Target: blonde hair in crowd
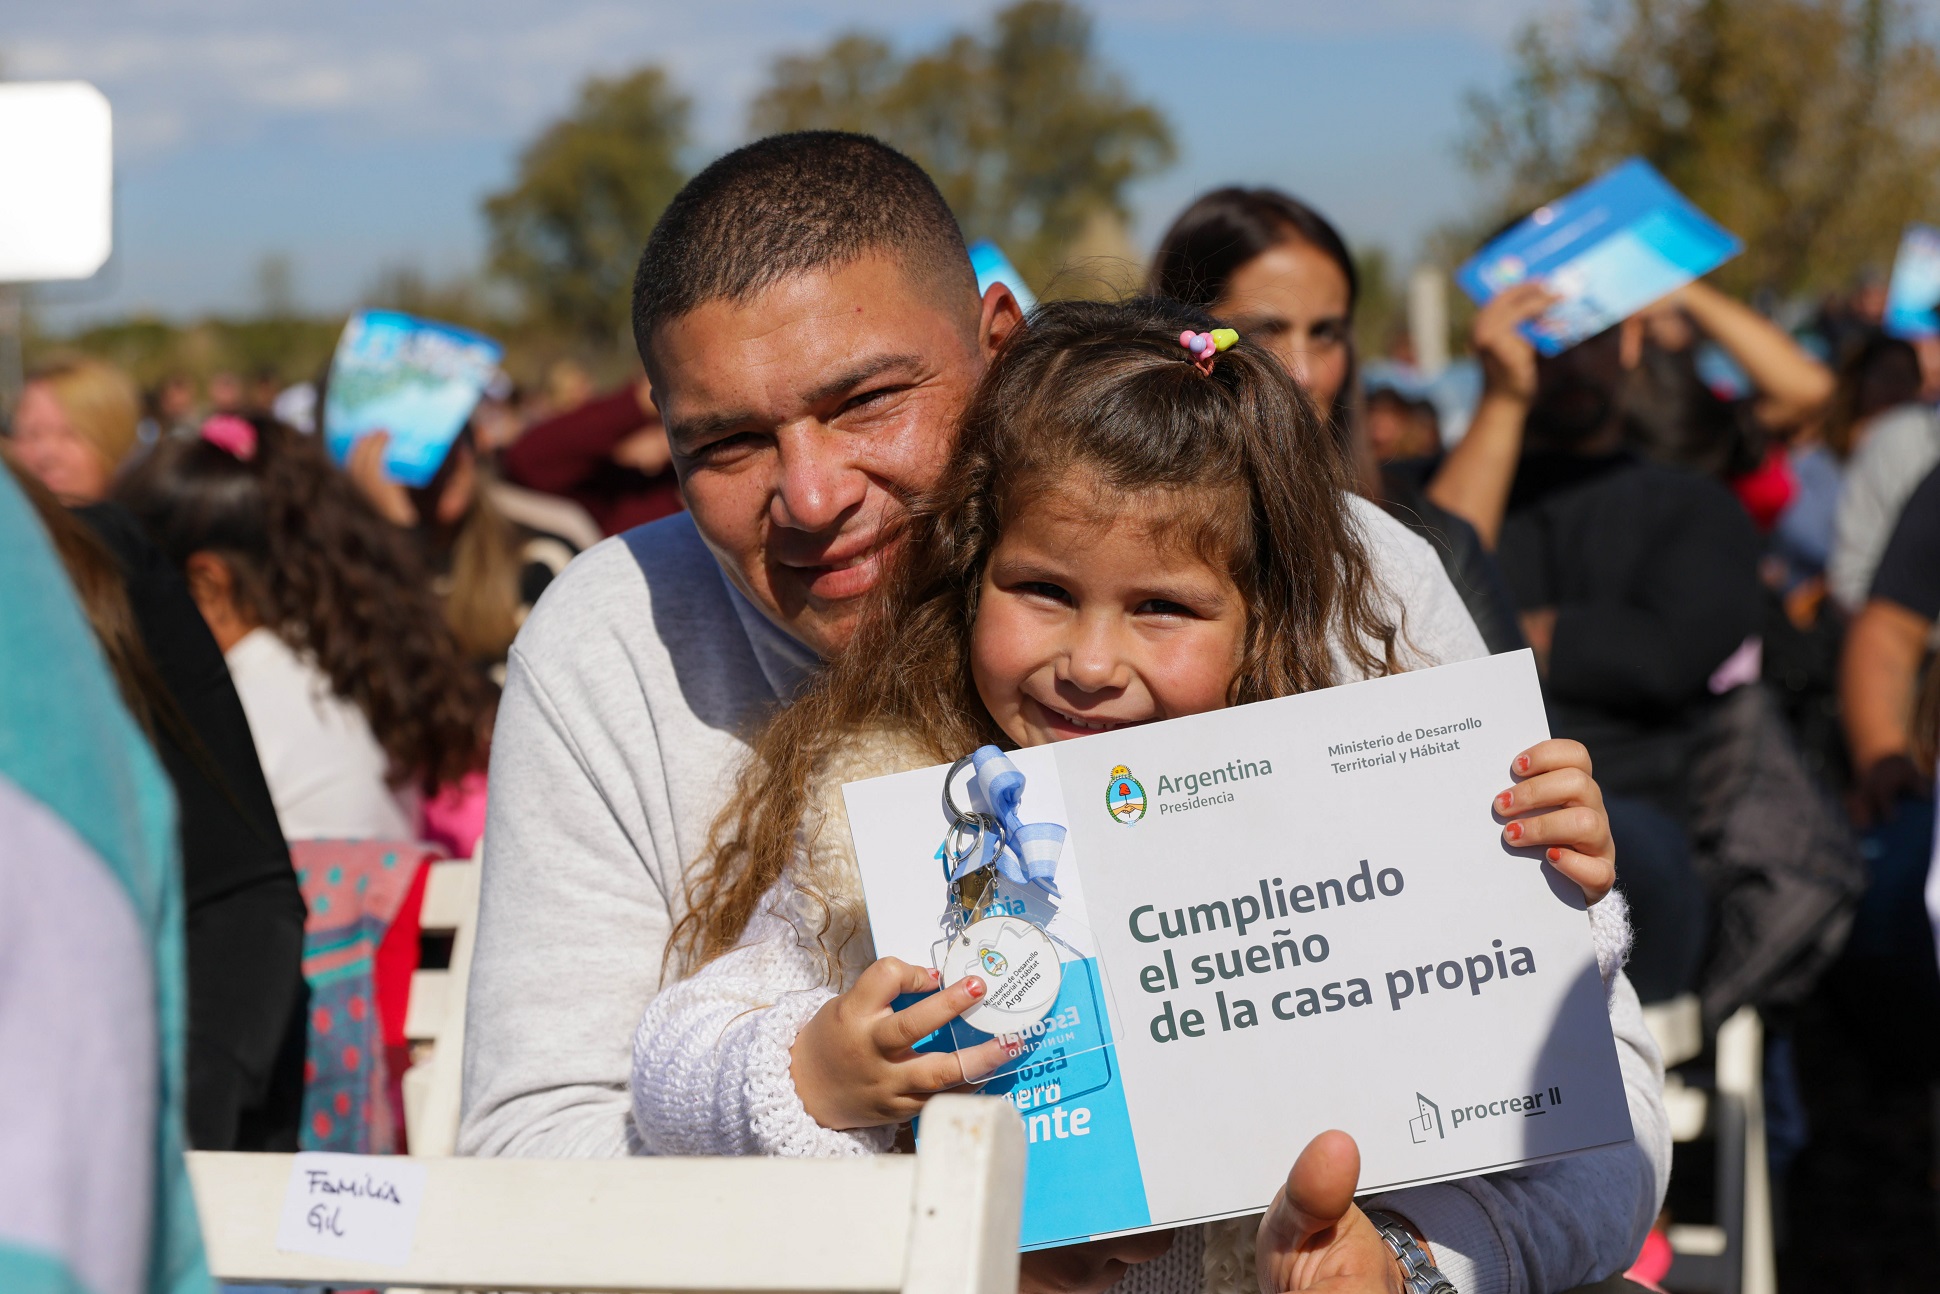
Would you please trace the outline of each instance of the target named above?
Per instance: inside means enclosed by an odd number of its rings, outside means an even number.
[[[522,560],[518,533],[489,497],[489,469],[481,462],[476,465],[477,482],[473,500],[453,539],[449,585],[444,597],[445,618],[465,655],[474,660],[503,660],[521,624],[519,582]]]
[[[988,713],[970,677],[969,646],[985,565],[1009,517],[1047,492],[1086,488],[1101,520],[1136,505],[1164,542],[1181,544],[1232,576],[1247,608],[1246,637],[1228,701],[1238,703],[1308,691],[1335,683],[1337,662],[1363,677],[1398,671],[1397,629],[1380,606],[1366,548],[1349,512],[1347,467],[1312,406],[1276,357],[1242,340],[1202,374],[1179,343],[1181,330],[1211,328],[1208,317],[1175,303],[1145,300],[1119,305],[1065,301],[1043,307],[1008,341],[970,399],[952,461],[935,492],[911,505],[905,541],[879,598],[848,648],[763,730],[688,885],[688,909],[674,929],[667,956],[689,973],[733,947],[764,896],[800,849],[814,850],[821,820],[811,812],[836,757],[871,734],[896,735],[928,762],[945,762],[985,743],[1012,744]],[[824,910],[817,937],[835,975],[841,952],[827,939],[846,896],[815,893],[804,875],[803,891]]]
[[[115,366],[91,357],[79,356],[52,361],[30,373],[27,382],[44,386],[75,430],[101,454],[111,469],[120,466],[135,446],[140,415],[140,394],[132,381]]]

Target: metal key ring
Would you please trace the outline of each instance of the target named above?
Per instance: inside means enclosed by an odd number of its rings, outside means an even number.
[[[946,876],[952,876],[961,863],[978,851],[985,833],[997,831],[1000,821],[992,815],[959,808],[953,799],[952,788],[958,774],[972,763],[972,757],[966,756],[955,761],[946,777],[941,794],[943,811],[950,822],[950,833],[946,846]]]

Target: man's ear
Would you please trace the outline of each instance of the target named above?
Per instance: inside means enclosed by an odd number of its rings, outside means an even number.
[[[981,356],[987,364],[1015,328],[1023,326],[1023,311],[1015,296],[1007,286],[999,282],[991,285],[982,296],[978,341]]]

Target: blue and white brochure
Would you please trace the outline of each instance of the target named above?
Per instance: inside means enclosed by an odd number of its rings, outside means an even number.
[[[1536,280],[1564,299],[1522,329],[1543,354],[1553,355],[1603,331],[1741,253],[1743,243],[1693,205],[1645,161],[1634,157],[1566,196],[1545,205],[1483,248],[1457,271],[1457,281],[1479,305],[1523,281]]]
[[[1053,899],[1000,889],[985,912],[1037,920],[1061,949],[1061,994],[983,1089],[1016,1105],[1029,1138],[1022,1241],[1027,1249],[1261,1211],[1313,1135],[1342,1127],[1360,1144],[1363,1193],[1507,1169],[1631,1139],[1632,1129],[1582,893],[1528,850],[1507,850],[1491,807],[1517,753],[1549,735],[1532,656],[1525,651],[1011,752],[1026,782],[1020,818],[1068,826]],[[941,868],[943,766],[848,784],[844,791],[877,954],[929,966],[950,905]],[[984,1040],[962,1025],[926,1039],[925,1048],[948,1049]]]
[[[1905,230],[1892,269],[1883,321],[1886,331],[1897,338],[1916,339],[1940,335],[1940,266],[1940,229],[1915,223]]]
[[[355,442],[376,430],[390,433],[384,466],[390,477],[412,488],[428,484],[437,473],[499,365],[503,350],[496,341],[468,330],[394,311],[366,310],[350,317],[332,360],[323,419],[326,447],[336,462],[345,463]]]
[[[998,245],[988,240],[981,240],[969,245],[968,251],[979,294],[986,292],[992,284],[1001,283],[1008,287],[1017,300],[1022,311],[1028,313],[1036,307],[1037,299],[1021,274]]]

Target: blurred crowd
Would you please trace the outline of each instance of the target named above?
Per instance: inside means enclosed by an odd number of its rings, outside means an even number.
[[[1809,1195],[1838,1176],[1812,1158],[1885,1133],[1845,1122],[1849,1089],[1922,1091],[1940,1069],[1931,1031],[1940,990],[1926,901],[1940,689],[1932,655],[1940,597],[1940,339],[1901,340],[1881,330],[1882,286],[1868,281],[1782,324],[1700,281],[1562,355],[1540,356],[1519,328],[1552,303],[1537,285],[1510,290],[1481,309],[1454,364],[1427,372],[1403,344],[1384,356],[1355,354],[1356,273],[1346,237],[1312,206],[1274,190],[1229,188],[1203,195],[1177,217],[1152,257],[1150,288],[1207,310],[1283,357],[1330,426],[1364,493],[1432,542],[1492,650],[1534,649],[1556,733],[1585,742],[1605,791],[1638,940],[1630,974],[1647,1004],[1695,994],[1710,1025],[1753,1003],[1771,1031],[1766,1083],[1775,1179]],[[128,706],[151,740],[176,794],[187,917],[189,1132],[197,1148],[291,1149],[317,1140],[313,990],[304,977],[304,844],[319,841],[431,842],[452,857],[470,857],[481,831],[496,689],[526,613],[580,550],[682,507],[672,456],[644,377],[603,392],[563,370],[538,391],[492,385],[430,483],[410,488],[386,476],[379,434],[336,463],[323,447],[317,387],[264,374],[165,379],[146,392],[107,362],[72,354],[33,370],[10,417],[3,458],[46,526]]]

